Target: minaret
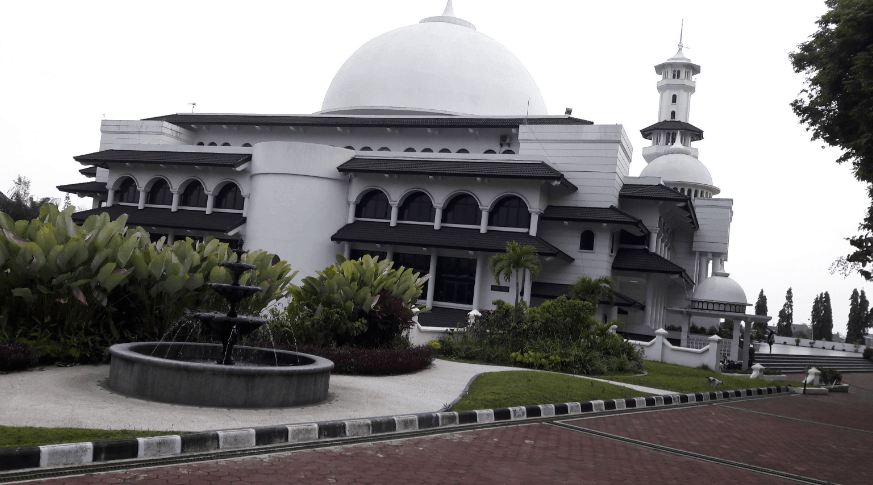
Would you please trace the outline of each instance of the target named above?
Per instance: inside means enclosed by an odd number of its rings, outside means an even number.
[[[658,123],[641,130],[643,137],[652,140],[652,146],[642,148],[643,156],[647,163],[662,155],[665,149],[674,143],[677,137],[681,145],[689,148],[692,156],[697,157],[697,149],[690,147],[691,142],[703,139],[703,132],[689,123],[691,95],[695,93],[696,83],[693,78],[701,72],[700,66],[693,63],[684,55],[682,40],[685,22],[681,31],[677,53],[666,61],[655,66],[655,70],[661,77],[656,86],[660,95],[658,115]]]

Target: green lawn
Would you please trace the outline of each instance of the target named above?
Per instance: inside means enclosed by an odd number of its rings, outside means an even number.
[[[792,385],[796,386],[798,382],[778,380],[752,379],[748,377],[732,374],[722,374],[708,370],[697,368],[691,368],[648,361],[644,361],[644,368],[648,375],[639,377],[619,376],[597,376],[610,380],[683,393],[767,387]],[[715,387],[708,383],[707,379],[710,375],[723,382],[723,386]]]
[[[649,395],[631,389],[567,375],[554,373],[522,371],[508,371],[482,374],[471,384],[468,394],[452,407],[452,411],[459,411],[569,402],[581,402],[600,399],[613,399],[633,397],[643,397]]]
[[[122,439],[179,434],[179,432],[154,431],[116,430],[107,430],[76,428],[53,428],[0,426],[0,448],[10,448],[93,441]]]

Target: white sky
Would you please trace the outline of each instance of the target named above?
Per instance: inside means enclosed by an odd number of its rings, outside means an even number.
[[[507,47],[527,66],[540,88],[551,115],[572,106],[574,115],[601,124],[622,123],[634,146],[633,176],[645,166],[640,150],[648,144],[638,130],[658,121],[655,65],[675,54],[681,18],[685,20],[685,54],[701,67],[689,121],[705,131],[705,140],[695,144],[723,197],[734,198],[730,260],[725,267],[744,288],[752,304],[763,287],[774,323],[788,287],[794,287],[795,323],[808,322],[814,295],[829,290],[833,301],[835,330],[844,334],[850,291],[864,286],[863,278],[829,275],[830,262],[850,250],[844,238],[854,234],[867,206],[864,186],[854,180],[848,167],[834,164],[839,152],[812,142],[788,106],[804,85],[791,68],[787,54],[814,32],[816,19],[826,11],[823,0],[705,2],[701,1],[564,1],[454,0],[455,13]],[[202,1],[138,2],[7,2],[0,18],[0,112],[0,190],[6,191],[19,173],[31,179],[34,195],[62,197],[55,185],[85,181],[72,157],[99,149],[99,119],[137,119],[191,110],[187,103],[197,102],[197,112],[296,114],[316,112],[335,72],[356,49],[379,34],[442,13],[445,0]],[[91,199],[74,199],[83,206]]]

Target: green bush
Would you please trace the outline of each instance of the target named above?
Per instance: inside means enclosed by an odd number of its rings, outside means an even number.
[[[873,361],[873,348],[869,347],[866,347],[863,352],[862,354],[863,358],[867,359],[868,360]]]
[[[0,371],[8,371],[23,370],[37,362],[38,355],[26,344],[11,342],[0,342]]]
[[[345,347],[323,348],[303,345],[299,346],[284,346],[280,347],[284,350],[297,351],[322,357],[332,361],[335,366],[332,372],[336,374],[359,375],[397,375],[420,371],[430,366],[434,358],[434,349],[428,345],[402,348],[361,348]]]

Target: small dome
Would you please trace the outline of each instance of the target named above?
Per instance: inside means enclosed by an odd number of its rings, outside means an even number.
[[[706,302],[724,303],[734,305],[748,305],[745,293],[741,286],[737,282],[730,278],[728,273],[718,272],[713,272],[712,276],[703,280],[696,288],[690,300]]]
[[[426,19],[420,23],[400,28],[382,35],[366,43],[347,60],[335,76],[324,99],[321,113],[394,114],[436,113],[499,116],[547,115],[546,107],[535,81],[520,61],[502,45],[489,37],[476,31],[473,25],[454,16],[450,2],[443,15]]]
[[[712,189],[713,193],[717,194],[719,190],[713,186],[713,180],[708,170],[700,160],[686,153],[670,153],[675,149],[670,146],[665,154],[657,158],[647,165],[640,173],[640,177],[661,177],[666,185],[672,182],[699,185]]]

